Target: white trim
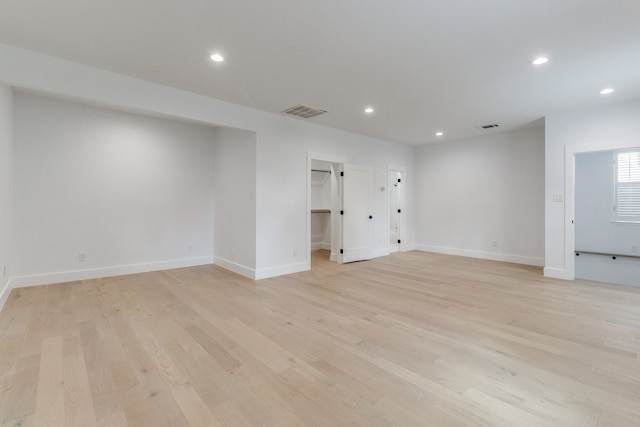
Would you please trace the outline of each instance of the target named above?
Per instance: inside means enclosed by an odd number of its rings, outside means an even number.
[[[375,258],[386,256],[388,256],[391,254],[390,251],[389,246],[377,249],[376,249],[372,251],[372,259]]]
[[[320,243],[315,243],[311,244],[311,250],[317,250],[322,249],[331,251],[331,245],[330,243],[322,242],[318,242]],[[316,237],[318,236],[313,236]]]
[[[0,293],[0,311],[1,311],[9,296],[13,288],[12,283],[12,278],[10,278],[5,284],[4,288]]]
[[[196,266],[201,265],[212,264],[213,260],[209,255],[204,257],[199,257],[158,262],[126,265],[82,270],[58,272],[32,275],[28,275],[13,277],[12,284],[12,288],[17,288],[75,281],[148,272],[155,271]]]
[[[573,278],[569,277],[566,270],[562,269],[545,267],[543,270],[543,275],[546,277],[561,279],[568,280],[573,280]]]
[[[223,258],[217,257],[213,257],[213,264],[248,278],[255,280],[256,276],[256,270],[228,260]]]
[[[401,247],[401,252],[407,252],[415,250],[417,250],[416,248],[416,244],[412,243],[408,243],[406,244],[402,244]]]
[[[257,270],[255,276],[255,280],[265,279],[278,276],[296,273],[306,271],[310,269],[307,262],[302,262],[300,263],[292,264],[275,267],[271,267]]]
[[[444,254],[467,257],[514,263],[542,267],[544,264],[544,259],[542,258],[526,256],[489,252],[474,250],[454,248],[433,246],[432,245],[416,244],[415,249],[419,251],[439,253]]]
[[[613,180],[614,184],[612,217],[611,222],[617,222],[640,223],[640,216],[637,196],[640,189],[638,181],[619,182],[620,172],[620,156],[626,154],[635,155],[636,158],[640,149],[636,148],[631,150],[627,149],[623,150],[612,150],[613,158]],[[626,188],[635,195],[626,194],[628,197],[629,209],[633,209],[634,213],[630,215],[624,215],[620,214],[621,188]],[[634,162],[629,160],[629,173],[638,173],[640,172],[637,168],[633,166]]]

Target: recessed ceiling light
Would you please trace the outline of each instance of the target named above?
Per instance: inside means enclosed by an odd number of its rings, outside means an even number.
[[[614,92],[614,89],[612,88],[606,88],[602,90],[601,89],[600,94],[605,95],[610,94]]]
[[[371,107],[366,107],[364,111],[365,113],[370,114],[374,112],[374,109]]]
[[[210,56],[210,58],[215,62],[222,62],[224,61],[224,57],[218,53],[215,53]]]
[[[435,135],[438,136],[443,136],[444,134],[443,132],[439,131],[440,132],[436,132]]]
[[[549,59],[546,57],[538,57],[531,61],[531,64],[536,65],[542,65],[548,62]]]

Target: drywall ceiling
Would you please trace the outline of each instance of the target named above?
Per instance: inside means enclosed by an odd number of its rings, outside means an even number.
[[[0,43],[12,45],[278,114],[298,103],[329,111],[308,121],[406,144],[416,145],[443,140],[450,140],[536,125],[548,113],[640,99],[640,0],[405,0],[401,1],[211,0],[113,0],[100,2],[91,0],[4,0],[0,17]],[[529,62],[540,54],[550,57],[548,64],[535,68]],[[208,56],[219,51],[227,60],[214,64]],[[482,132],[476,126],[498,122],[501,127]],[[617,90],[606,98],[598,92],[608,85]],[[375,113],[365,114],[364,107],[373,106]],[[435,131],[444,131],[444,136],[436,138]]]

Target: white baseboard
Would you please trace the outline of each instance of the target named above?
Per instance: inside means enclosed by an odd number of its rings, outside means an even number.
[[[311,250],[319,250],[317,249],[331,250],[331,243],[317,242],[319,243],[312,243],[311,246]]]
[[[400,247],[400,251],[402,252],[406,252],[416,250],[416,245],[413,243],[401,243]]]
[[[542,267],[544,264],[544,259],[535,257],[507,254],[473,250],[454,248],[442,247],[420,244],[416,244],[415,249],[419,251],[431,252],[452,255],[475,258],[506,262],[529,265]]]
[[[568,280],[572,280],[572,278],[568,276],[567,271],[564,269],[545,267],[543,270],[543,275],[546,277],[561,279]]]
[[[261,269],[256,271],[256,280],[262,279],[300,272],[309,270],[310,266],[308,262],[302,262],[300,263],[292,264],[281,266]]]
[[[386,256],[390,255],[390,251],[389,247],[385,247],[387,248],[382,248],[374,250],[372,254],[372,258],[374,258]]]
[[[58,283],[99,278],[132,274],[202,265],[211,264],[214,259],[210,256],[192,258],[137,264],[107,267],[72,271],[68,271],[33,275],[27,275],[14,277],[12,281],[12,287],[15,288],[44,285]]]
[[[242,265],[226,259],[218,257],[214,257],[213,264],[221,267],[241,275],[248,278],[255,280],[256,274],[256,270],[252,268],[248,267]]]
[[[0,311],[1,311],[10,294],[12,289],[13,289],[12,283],[12,279],[10,278],[5,284],[3,288],[0,292]]]

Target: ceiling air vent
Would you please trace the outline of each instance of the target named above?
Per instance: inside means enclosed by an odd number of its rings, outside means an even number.
[[[296,106],[283,111],[283,113],[306,119],[310,118],[327,113],[327,111],[307,106],[301,105]]]
[[[499,124],[486,124],[488,125],[483,125],[475,127],[478,129],[482,129],[485,130],[499,127]]]

